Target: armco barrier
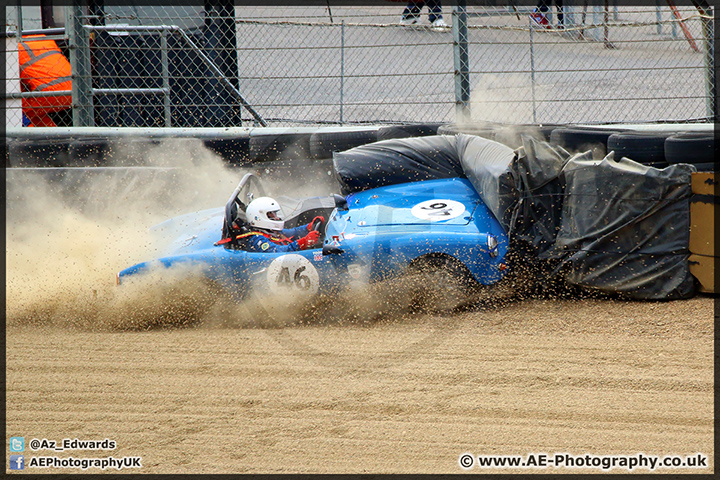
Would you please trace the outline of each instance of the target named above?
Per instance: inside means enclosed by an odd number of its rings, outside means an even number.
[[[176,138],[201,140],[206,147],[220,156],[231,165],[241,165],[279,160],[327,159],[338,146],[358,145],[376,140],[375,132],[379,126],[366,126],[361,131],[374,133],[358,138],[358,127],[316,127],[260,128],[235,127],[231,128],[95,128],[91,127],[31,128],[10,128],[7,132],[7,148],[6,167],[96,167],[117,164],[119,160],[116,156],[121,147],[149,145]],[[141,156],[125,155],[121,163],[127,166],[142,166]],[[327,146],[317,145],[314,155],[310,150],[310,139],[314,134],[319,140],[327,136]]]
[[[197,139],[231,165],[240,166],[271,161],[304,161],[330,159],[333,152],[372,142],[381,137],[380,133],[392,130],[391,126],[378,126],[368,125],[361,127],[314,127],[264,128],[241,127],[221,128],[139,128],[135,127],[113,128],[91,127],[13,128],[7,130],[7,150],[6,167],[93,167],[113,165],[142,166],[141,155],[135,159],[126,152],[173,138]],[[656,132],[660,134],[681,132],[712,133],[713,124],[703,123],[678,124],[548,125],[512,125],[484,123],[463,125],[438,124],[437,134],[451,135],[461,132],[490,138],[514,148],[519,147],[519,134],[531,134],[541,140],[550,140],[566,147],[560,139],[566,139],[568,132],[598,135],[604,139],[619,131]],[[422,136],[431,133],[421,128],[406,128],[401,136]],[[125,153],[123,162],[117,157],[122,146]]]
[[[145,145],[156,144],[163,140],[175,138],[197,139],[203,141],[206,147],[220,155],[230,164],[242,164],[248,160],[250,128],[124,128],[60,127],[58,128],[11,128],[7,130],[7,167],[57,167],[61,166],[76,167],[106,166],[116,162],[117,149],[121,146],[132,149],[133,145],[139,147]],[[122,164],[128,166],[142,166],[141,160],[133,161],[132,155],[127,155]]]

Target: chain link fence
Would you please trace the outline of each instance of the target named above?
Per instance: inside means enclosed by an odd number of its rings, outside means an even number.
[[[551,30],[531,20],[532,7],[483,6],[443,7],[444,20],[453,28],[431,29],[425,9],[418,24],[406,27],[399,22],[405,3],[389,2],[369,6],[321,4],[310,6],[231,6],[226,7],[114,6],[73,10],[67,7],[64,33],[58,41],[73,63],[74,125],[162,127],[289,126],[473,121],[548,124],[713,120],[715,102],[713,9],[702,11],[693,5],[659,1],[656,6],[636,7],[565,0],[563,9],[551,8],[548,17]],[[8,47],[8,82],[20,83],[16,55]],[[8,107],[8,124],[17,125],[22,112],[17,101]],[[17,28],[12,9],[6,10],[6,32]]]

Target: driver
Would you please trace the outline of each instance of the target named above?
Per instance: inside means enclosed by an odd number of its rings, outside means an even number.
[[[269,197],[261,197],[252,201],[247,207],[245,213],[251,231],[236,237],[245,243],[245,250],[251,252],[285,252],[301,250],[312,248],[318,244],[320,233],[314,228],[319,228],[325,220],[322,216],[315,217],[309,224],[300,226],[290,229],[284,229],[284,220],[280,205],[273,199]]]

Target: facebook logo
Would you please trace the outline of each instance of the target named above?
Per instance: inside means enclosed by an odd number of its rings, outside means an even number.
[[[11,437],[10,440],[10,451],[15,452],[23,452],[25,443],[24,441],[24,437]]]
[[[24,470],[25,464],[24,455],[10,455],[9,464],[10,462],[10,469],[13,470]]]

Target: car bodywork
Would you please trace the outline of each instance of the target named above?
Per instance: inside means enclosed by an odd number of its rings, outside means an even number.
[[[257,176],[247,174],[232,194],[226,206],[176,217],[152,228],[162,239],[160,259],[137,264],[118,273],[118,284],[149,269],[187,265],[196,266],[207,279],[221,286],[237,300],[242,300],[259,288],[281,291],[288,289],[307,294],[323,293],[330,294],[356,282],[370,283],[403,275],[413,263],[431,256],[444,256],[459,261],[478,284],[489,285],[497,282],[504,276],[504,259],[508,246],[507,238],[501,226],[482,201],[468,180],[459,178],[431,180],[380,187],[342,197],[338,195],[293,200],[288,197],[276,196],[286,215],[286,228],[308,223],[317,215],[323,215],[327,220],[321,231],[322,244],[316,248],[288,253],[260,253],[243,251],[234,239],[235,232],[230,226],[235,218],[242,219],[245,205],[265,193]]]

